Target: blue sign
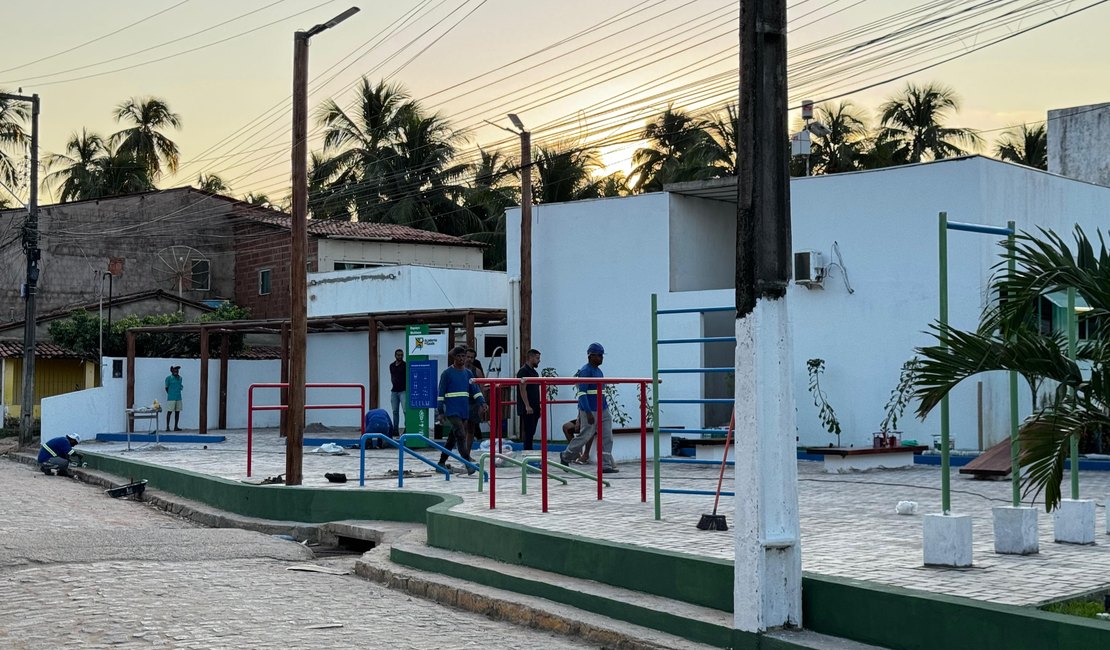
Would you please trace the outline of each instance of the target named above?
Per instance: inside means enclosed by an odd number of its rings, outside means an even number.
[[[438,362],[434,360],[410,360],[408,364],[408,392],[409,408],[418,409],[436,409],[438,400]]]

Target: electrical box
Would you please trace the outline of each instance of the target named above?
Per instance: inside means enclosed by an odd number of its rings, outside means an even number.
[[[794,280],[796,284],[811,288],[821,288],[826,269],[822,254],[818,251],[807,250],[794,253]]]

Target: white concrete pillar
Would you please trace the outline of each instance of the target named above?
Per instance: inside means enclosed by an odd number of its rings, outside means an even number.
[[[1095,543],[1096,529],[1096,509],[1094,500],[1083,500],[1061,499],[1059,506],[1054,513],[1055,542],[1088,545]]]
[[[734,625],[737,630],[756,632],[786,625],[801,626],[801,558],[797,484],[796,433],[792,370],[793,357],[786,299],[760,299],[750,316],[736,320],[736,377],[735,518]]]
[[[1039,552],[1039,544],[1036,508],[1025,506],[997,506],[992,509],[993,520],[995,552],[1001,554],[1011,554],[1022,555],[1035,554]]]
[[[973,559],[972,524],[970,516],[944,513],[927,514],[923,519],[923,545],[924,565],[931,566],[971,567]]]

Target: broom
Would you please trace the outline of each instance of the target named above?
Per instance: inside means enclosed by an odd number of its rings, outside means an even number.
[[[735,422],[735,411],[732,416],[726,437],[723,455],[715,498],[713,512],[712,514],[703,514],[696,527],[701,530],[714,530],[727,531],[728,527],[725,516],[717,513],[722,486],[724,470],[727,463],[727,458]]]

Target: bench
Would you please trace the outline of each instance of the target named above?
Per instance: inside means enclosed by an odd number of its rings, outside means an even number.
[[[844,473],[874,469],[889,469],[909,467],[914,464],[913,456],[928,449],[923,445],[913,446],[883,447],[878,448],[870,447],[829,447],[807,448],[807,453],[823,456],[824,470],[828,473]]]

